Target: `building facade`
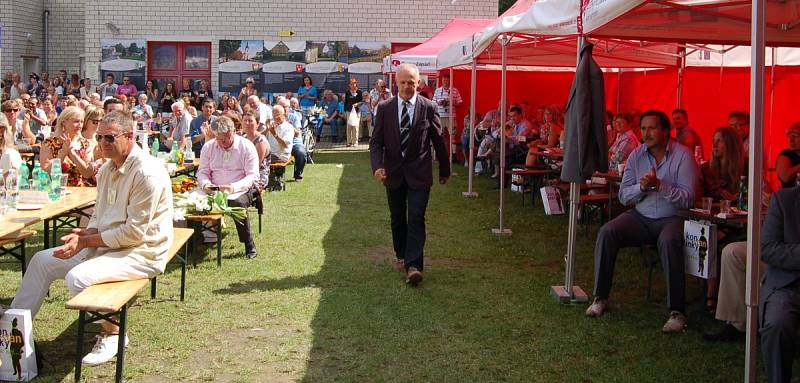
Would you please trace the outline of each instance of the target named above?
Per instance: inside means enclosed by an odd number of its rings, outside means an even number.
[[[180,88],[180,79],[192,76],[210,79],[214,90],[219,89],[220,42],[232,40],[251,40],[291,42],[296,41],[352,41],[385,42],[400,46],[404,43],[421,42],[437,32],[452,18],[489,18],[497,16],[498,8],[497,0],[347,0],[336,2],[309,0],[279,2],[248,0],[233,0],[225,2],[190,0],[167,2],[159,0],[118,1],[100,0],[33,0],[29,1],[0,0],[0,23],[3,27],[1,59],[2,73],[12,70],[23,73],[47,71],[52,74],[62,69],[98,81],[102,75],[103,45],[119,41],[143,41],[147,47],[145,76],[171,76]],[[164,62],[155,53],[171,55],[175,50],[177,55]],[[175,67],[163,67],[173,61],[179,61]]]

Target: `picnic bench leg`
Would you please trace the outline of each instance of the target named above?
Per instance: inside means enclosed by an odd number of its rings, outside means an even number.
[[[78,324],[78,332],[76,344],[75,369],[75,382],[80,382],[81,376],[82,359],[83,351],[84,334],[85,320],[85,311],[81,310],[79,313]]]
[[[26,261],[27,257],[26,256],[26,241],[23,239],[21,242],[21,251],[20,253],[21,257],[20,262],[21,260],[21,268],[22,276],[24,277],[26,270],[27,266]]]
[[[184,301],[185,294],[186,272],[189,253],[189,245],[188,240],[184,247],[184,256],[181,260],[181,278],[180,297],[180,301]]]
[[[154,276],[151,280],[151,299],[155,299],[156,298],[157,286],[156,288],[157,282],[157,277]]]
[[[190,221],[190,223],[194,232],[189,241],[191,245],[192,261],[193,267],[196,268],[197,262],[197,250],[201,246],[197,243],[202,235],[202,226],[200,226],[194,221]]]
[[[116,365],[116,371],[115,382],[120,383],[123,381],[124,360],[125,342],[126,331],[127,311],[128,304],[127,303],[121,307],[119,320],[118,349]]]
[[[51,248],[50,243],[50,234],[49,225],[50,219],[48,218],[46,219],[45,219],[43,223],[44,225],[44,248],[47,249]]]
[[[221,234],[222,236],[221,226],[222,218],[220,218],[220,219],[216,221],[216,225],[217,247],[217,263],[218,267],[221,267],[222,257],[222,249],[221,245],[222,243]]]

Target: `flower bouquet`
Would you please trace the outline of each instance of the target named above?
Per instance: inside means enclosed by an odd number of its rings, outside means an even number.
[[[212,195],[207,195],[198,191],[191,192],[173,193],[174,216],[175,220],[184,220],[186,215],[199,215],[220,214],[231,217],[236,220],[244,220],[246,217],[246,210],[242,207],[232,207],[228,206],[228,193],[217,191]]]
[[[322,118],[327,117],[327,113],[325,109],[323,107],[315,105],[310,110],[311,115],[322,117]]]

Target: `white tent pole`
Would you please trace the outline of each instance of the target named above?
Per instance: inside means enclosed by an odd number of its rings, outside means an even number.
[[[769,105],[770,119],[767,125],[767,143],[765,158],[768,164],[772,164],[776,162],[772,159],[772,145],[773,135],[772,133],[774,117],[774,93],[776,80],[775,77],[775,68],[777,64],[777,52],[775,47],[771,47],[771,66],[770,87],[769,91],[770,93],[770,103]]]
[[[757,338],[759,287],[758,283],[761,236],[761,208],[763,160],[764,93],[765,55],[765,0],[752,0],[751,30],[751,67],[750,104],[751,116],[749,138],[749,174],[748,197],[747,256],[746,283],[747,327],[746,335],[745,382],[755,382],[757,375]]]
[[[478,193],[473,191],[473,184],[475,152],[476,124],[476,84],[477,80],[476,67],[476,62],[474,58],[473,59],[471,70],[470,101],[470,114],[469,121],[470,125],[469,130],[470,139],[469,143],[468,176],[468,191],[462,193],[464,197],[470,198],[474,198],[478,196]],[[463,129],[467,129],[466,125]]]
[[[454,79],[452,66],[449,69],[449,79],[448,100],[448,107],[447,107],[449,119],[448,144],[449,146],[448,151],[449,161],[451,172],[451,176],[455,176],[456,174],[453,170],[453,155],[455,154],[453,148],[453,135],[456,130],[454,124],[454,118],[455,110],[453,104],[453,85]]]
[[[680,49],[680,56],[679,61],[680,65],[678,69],[678,79],[676,101],[676,108],[682,108],[682,94],[684,82],[684,74],[686,67],[686,51],[685,47]]]
[[[615,114],[617,114],[621,112],[621,106],[620,108],[621,98],[621,92],[622,76],[624,69],[622,68],[618,68],[618,79],[616,93],[616,105]]]
[[[506,48],[510,38],[504,34],[501,37],[501,62],[502,66],[501,75],[501,122],[499,134],[500,136],[500,172],[499,176],[500,188],[499,228],[493,229],[493,233],[498,236],[503,235],[511,235],[512,231],[508,228],[504,228],[505,182],[506,150],[506,145],[505,128],[507,111],[506,102],[506,69]]]

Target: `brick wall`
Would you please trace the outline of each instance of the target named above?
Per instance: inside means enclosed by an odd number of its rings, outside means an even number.
[[[86,20],[90,20],[90,23],[99,23],[99,21],[84,18],[85,8],[83,1],[65,0],[45,0],[50,11],[50,26],[49,30],[50,36],[48,47],[49,51],[49,70],[51,74],[61,69],[66,69],[68,74],[79,73],[80,58],[83,54],[85,41],[84,33]]]
[[[43,56],[42,45],[42,18],[43,6],[42,1],[31,0],[33,1],[0,0],[0,20],[4,25],[2,60],[0,64],[0,72],[4,73],[10,70],[21,71],[22,67],[21,56],[38,56],[41,60]],[[23,81],[27,81],[23,74]],[[41,67],[36,69],[41,70]]]
[[[498,0],[459,0],[453,6],[450,0],[350,0],[335,2],[316,0],[289,1],[280,3],[257,0],[230,0],[226,2],[211,2],[196,0],[187,0],[179,2],[166,2],[158,0],[144,0],[129,2],[98,0],[85,0],[85,20],[104,20],[86,24],[84,52],[87,63],[98,63],[101,55],[100,40],[105,38],[142,39],[153,41],[210,41],[212,45],[212,86],[216,91],[218,41],[226,39],[252,39],[279,40],[278,31],[290,29],[296,32],[294,40],[392,41],[403,42],[422,41],[436,33],[452,18],[489,18],[497,16]],[[116,36],[105,26],[107,22],[113,23],[120,31]]]

